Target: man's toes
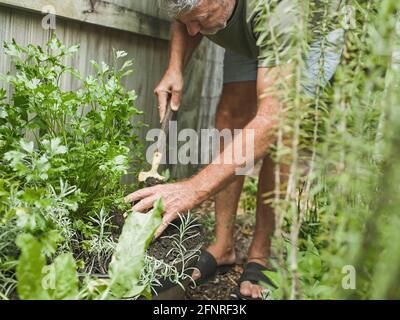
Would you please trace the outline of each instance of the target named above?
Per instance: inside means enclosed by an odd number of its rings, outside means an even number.
[[[252,288],[252,298],[255,299],[260,299],[262,296],[262,289],[261,287],[257,285],[253,285]]]
[[[248,281],[245,281],[241,284],[240,289],[240,293],[244,296],[251,296],[252,294],[251,288],[252,284]]]
[[[259,286],[260,285],[255,285],[248,281],[244,281],[241,285],[240,289],[240,293],[244,296],[251,297],[254,299],[261,299],[262,297],[262,295],[263,287]]]
[[[201,275],[201,272],[197,269],[196,268],[193,272],[192,277],[195,282],[196,280],[200,279]]]

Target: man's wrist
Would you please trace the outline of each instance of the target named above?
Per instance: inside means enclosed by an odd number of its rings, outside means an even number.
[[[178,73],[183,74],[183,64],[179,63],[170,63],[167,69],[167,72],[170,73],[176,73],[174,74]]]
[[[198,204],[199,204],[208,199],[212,195],[212,191],[209,187],[209,186],[200,173],[194,176],[188,180],[187,181],[191,186],[192,190],[195,190],[196,193],[198,198]]]

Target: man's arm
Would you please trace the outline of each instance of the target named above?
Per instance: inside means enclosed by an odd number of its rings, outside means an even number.
[[[203,36],[199,34],[193,37],[189,35],[184,24],[183,24],[178,21],[173,21],[171,28],[171,36],[169,56],[169,64],[166,72],[161,81],[155,90],[155,94],[157,95],[160,109],[160,116],[161,122],[164,116],[167,104],[168,95],[172,93],[171,106],[175,112],[179,109],[184,83],[183,82],[183,71],[193,52],[199,44]]]
[[[242,136],[236,136],[231,144],[227,146],[223,152],[209,165],[191,179],[192,183],[196,186],[196,191],[201,202],[217,193],[238,177],[236,172],[250,163],[254,163],[260,159],[264,158],[268,151],[269,147],[275,140],[275,133],[274,128],[278,125],[281,106],[277,93],[267,93],[267,89],[272,87],[279,77],[277,68],[270,69],[264,68],[259,68],[257,80],[258,109],[256,116],[244,127]],[[246,144],[246,138],[248,131],[254,132],[254,153],[249,154]],[[224,164],[224,158],[226,153],[229,158],[237,159],[232,155],[243,155],[242,163],[234,163]],[[243,106],[243,112],[246,112],[246,106]],[[235,141],[238,139],[242,141]]]
[[[281,69],[276,68],[270,69],[264,68],[260,68],[258,72],[257,90],[259,99],[258,102],[258,110],[255,117],[244,129],[244,135],[246,130],[253,130],[254,134],[254,154],[246,154],[246,147],[244,143],[239,151],[234,149],[241,145],[234,142],[226,147],[224,151],[220,153],[219,157],[199,173],[193,177],[187,180],[171,184],[154,186],[137,191],[126,197],[126,201],[136,201],[140,200],[131,210],[141,212],[152,207],[154,202],[158,199],[162,198],[165,210],[163,218],[163,224],[156,233],[156,237],[162,233],[171,221],[175,219],[179,213],[185,213],[222,189],[237,177],[236,170],[241,168],[243,164],[254,159],[256,161],[264,157],[267,153],[269,147],[275,140],[275,133],[274,129],[278,122],[279,115],[282,112],[281,103],[276,92],[267,92],[267,89],[274,85],[275,82],[283,76]],[[224,164],[223,161],[225,154],[236,154],[241,152],[245,155],[243,163]],[[285,74],[290,75],[289,67]],[[234,139],[241,139],[239,136]],[[246,108],[243,107],[244,113]]]
[[[170,54],[169,69],[181,72],[183,72],[185,66],[189,60],[193,52],[199,44],[203,37],[200,33],[193,37],[188,34],[186,27],[183,23],[175,20],[172,24],[171,29]]]

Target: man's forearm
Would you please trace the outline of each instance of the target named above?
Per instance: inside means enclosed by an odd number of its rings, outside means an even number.
[[[171,29],[170,54],[170,58],[169,65],[168,69],[175,71],[183,72],[185,66],[189,60],[193,52],[201,41],[203,36],[199,34],[193,37],[188,34],[185,25],[177,21],[173,21]]]
[[[243,168],[249,163],[255,162],[263,158],[267,153],[269,147],[275,140],[274,128],[278,122],[274,118],[275,114],[271,114],[271,118],[267,118],[259,114],[244,128],[242,137],[236,136],[231,144],[228,145],[225,149],[215,160],[192,179],[200,198],[204,200],[217,193],[237,178],[237,170]],[[246,154],[247,149],[245,143],[243,143],[243,136],[246,137],[247,130],[253,130],[254,134],[254,153]],[[243,161],[236,163],[235,162],[227,164],[224,163],[225,154],[232,155],[240,154],[243,155]],[[236,139],[242,139],[241,143]]]
[[[265,69],[259,72],[257,88],[258,87],[259,104],[256,117],[243,129],[242,135],[235,136],[233,140],[215,160],[190,180],[195,186],[200,202],[217,193],[238,177],[237,170],[246,167],[248,163],[253,163],[265,157],[271,144],[276,141],[275,129],[279,123],[279,118],[281,110],[281,103],[277,94],[264,95],[268,87],[272,86],[277,79],[276,78],[268,79],[266,76],[268,70]],[[250,129],[254,135],[254,149],[249,152],[249,149],[246,145],[246,139],[242,138],[247,136]],[[235,159],[242,158],[240,162],[233,161],[229,163],[224,163],[225,155],[228,155],[227,159]]]

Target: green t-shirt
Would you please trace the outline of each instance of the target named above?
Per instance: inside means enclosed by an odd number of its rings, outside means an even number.
[[[257,44],[258,39],[265,44],[265,40],[259,39],[259,35],[256,30],[257,25],[261,23],[262,27],[273,32],[276,40],[274,48],[279,51],[279,56],[285,60],[285,52],[289,49],[293,24],[297,23],[296,10],[290,10],[294,4],[292,0],[271,1],[270,14],[262,14],[262,11],[265,6],[259,6],[255,0],[235,0],[237,1],[235,10],[226,27],[214,35],[206,35],[211,41],[225,48],[252,59],[258,59],[259,63],[259,67],[272,67],[276,66],[276,55],[272,47],[267,45],[260,48]],[[336,11],[341,0],[331,0],[331,11]],[[261,16],[265,16],[261,22],[260,18]],[[317,15],[312,19],[319,19]],[[266,36],[270,36],[267,31]]]
[[[244,0],[235,0],[237,1],[235,10],[226,27],[214,35],[206,35],[210,40],[226,49],[229,49],[246,57],[256,59],[259,55],[259,49],[256,43],[257,41],[254,31],[255,17],[258,14],[251,8],[250,1]]]

